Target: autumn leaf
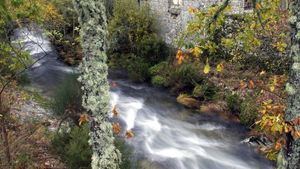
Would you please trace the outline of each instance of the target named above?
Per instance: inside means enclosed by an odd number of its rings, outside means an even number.
[[[132,130],[128,130],[128,132],[127,130],[125,135],[127,139],[129,139],[135,136],[134,135],[134,134]]]
[[[217,65],[217,69],[215,69],[219,72],[222,72],[224,68],[224,67],[223,63],[221,63]]]
[[[112,127],[113,131],[113,133],[118,135],[118,133],[119,135],[121,131],[121,127],[119,123],[113,123]]]
[[[200,57],[198,56],[202,54],[202,51],[199,47],[195,46],[197,47],[193,48],[192,53],[195,57]]]
[[[117,117],[119,114],[119,113],[116,109],[116,105],[115,105],[112,110],[113,116],[113,117]]]
[[[198,9],[194,7],[190,7],[192,6],[188,7],[188,11],[190,14],[194,14],[199,11],[198,10]]]
[[[242,79],[240,82],[240,89],[244,89],[248,86],[247,85]]]
[[[252,79],[251,81],[250,79],[249,83],[249,87],[250,89],[254,89],[255,87],[255,85]]]
[[[266,71],[261,71],[259,75],[261,76],[266,74]]]
[[[182,63],[184,59],[184,55],[182,50],[178,50],[176,56],[177,62],[179,65],[182,64]]]
[[[89,121],[89,116],[87,114],[83,114],[81,115],[80,116],[79,121],[79,125],[83,125],[82,124]]]
[[[211,68],[210,67],[208,60],[208,59],[207,57],[205,68],[204,66],[204,71],[202,71],[206,74],[208,74],[209,73]]]
[[[272,85],[269,87],[271,92],[274,92],[275,91],[275,87],[276,86]]]

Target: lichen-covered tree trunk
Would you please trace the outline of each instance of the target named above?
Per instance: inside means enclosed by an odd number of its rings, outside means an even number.
[[[83,106],[88,111],[91,116],[90,123],[90,143],[93,150],[92,161],[91,165],[93,169],[118,169],[121,160],[119,151],[116,148],[114,144],[114,140],[111,123],[109,121],[109,113],[111,112],[109,104],[109,86],[107,78],[108,73],[106,50],[107,22],[105,4],[105,0],[74,0],[74,5],[79,17],[79,21],[81,28],[80,34],[81,38],[81,44],[83,49],[84,57],[82,64],[79,67],[81,75],[78,80],[82,83],[83,97]]]
[[[300,5],[300,0],[293,0],[290,7],[291,13],[290,21],[291,25],[292,31],[291,35],[292,39],[291,56],[293,61],[293,64],[290,71],[290,79],[287,85],[287,90],[289,95],[287,109],[285,117],[286,121],[295,121],[295,119],[300,118],[300,45],[300,11],[299,13]],[[295,140],[287,133],[287,148],[280,153],[278,160],[278,169],[300,169],[300,139]],[[300,130],[300,126],[295,126],[297,130]]]

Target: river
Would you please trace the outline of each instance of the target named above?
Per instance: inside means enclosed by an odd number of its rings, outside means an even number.
[[[187,109],[176,103],[176,99],[163,90],[153,88],[145,84],[135,84],[117,73],[112,73],[108,79],[115,84],[111,91],[111,106],[115,105],[120,113],[120,119],[122,126],[128,130],[132,130],[136,136],[125,141],[133,147],[134,155],[137,159],[146,161],[152,163],[152,169],[253,169],[269,169],[273,168],[270,162],[266,160],[247,145],[240,143],[244,139],[246,130],[241,126],[232,122],[226,122],[217,116],[200,114]],[[39,90],[42,94],[49,97],[57,85],[62,82],[67,75],[77,70],[66,65],[59,60],[56,52],[47,37],[43,35],[43,31],[37,29],[31,30],[27,28],[20,28],[15,30],[13,38],[14,42],[22,46],[24,50],[28,51],[36,63],[28,72],[32,87]]]

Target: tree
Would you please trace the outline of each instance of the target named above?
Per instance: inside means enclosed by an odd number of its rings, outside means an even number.
[[[114,140],[112,126],[109,120],[109,114],[110,110],[109,101],[109,87],[107,78],[108,72],[108,67],[106,63],[107,59],[106,53],[107,43],[106,45],[107,33],[107,20],[106,15],[105,0],[74,0],[75,9],[78,13],[80,26],[81,26],[80,34],[81,38],[81,43],[84,55],[84,59],[79,67],[81,75],[78,80],[82,83],[83,97],[82,105],[88,111],[91,116],[90,123],[90,143],[92,146],[93,152],[91,165],[93,169],[118,169],[121,155],[114,145]]]
[[[300,0],[294,0],[291,4],[290,8],[291,12],[290,22],[292,30],[291,35],[292,42],[291,51],[291,55],[293,62],[290,72],[290,82],[286,85],[289,96],[287,103],[287,110],[285,116],[285,120],[292,123],[299,132],[300,128],[300,97],[300,46],[299,48],[300,42],[300,13],[298,12],[300,7]],[[292,137],[292,133],[287,133],[287,138],[286,136],[287,142],[286,147],[280,154],[278,160],[278,169],[300,169],[300,138],[296,138]]]

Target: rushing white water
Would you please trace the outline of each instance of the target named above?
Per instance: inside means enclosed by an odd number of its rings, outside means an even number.
[[[194,113],[178,105],[173,97],[168,96],[164,91],[154,89],[145,85],[139,85],[133,84],[128,81],[112,75],[111,80],[114,84],[111,91],[111,105],[116,107],[120,114],[119,118],[112,119],[121,122],[123,130],[122,136],[128,130],[132,130],[135,134],[134,138],[126,139],[127,143],[134,148],[134,154],[138,160],[146,160],[151,163],[157,164],[152,169],[253,169],[272,169],[271,165],[248,147],[240,143],[244,136],[242,127],[237,124],[233,124],[227,123],[215,116],[211,116]],[[37,31],[32,31],[24,28],[16,30],[15,39],[15,43],[20,42],[21,45],[26,45],[25,49],[33,56],[34,60],[40,59],[47,52],[47,56],[37,62],[33,69],[28,72],[34,86],[42,90],[46,94],[64,78],[67,73],[73,72],[73,70],[57,60],[57,55],[47,38]]]

